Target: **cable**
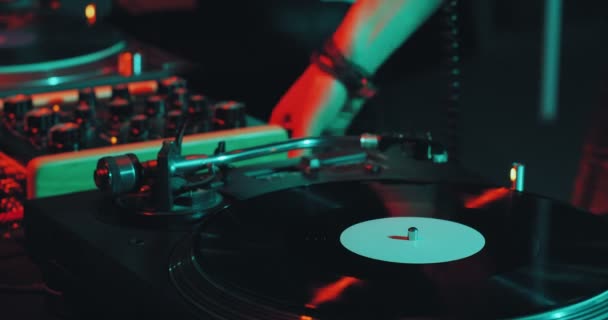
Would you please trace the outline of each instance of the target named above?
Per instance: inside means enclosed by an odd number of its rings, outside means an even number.
[[[448,0],[442,7],[446,18],[445,29],[445,37],[449,72],[448,79],[448,96],[446,104],[447,119],[446,134],[446,146],[450,162],[459,162],[460,135],[458,123],[460,116],[461,71],[461,46],[460,27],[458,9],[459,4],[457,0]]]
[[[181,150],[182,141],[188,127],[190,123],[191,117],[187,116],[181,123],[177,131],[175,142],[176,146]]]

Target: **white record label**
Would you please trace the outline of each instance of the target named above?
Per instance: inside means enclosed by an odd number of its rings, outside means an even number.
[[[447,262],[459,260],[473,255],[481,250],[485,244],[485,239],[481,233],[474,229],[465,225],[451,221],[431,218],[417,217],[392,217],[366,221],[350,226],[341,233],[340,240],[343,246],[352,252],[368,258],[389,262],[411,264],[426,264]],[[414,236],[412,228],[417,228],[417,237],[408,238],[408,234]]]

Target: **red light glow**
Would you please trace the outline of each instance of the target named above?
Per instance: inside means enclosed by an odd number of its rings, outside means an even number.
[[[118,72],[123,76],[128,77],[132,75],[133,73],[133,55],[129,52],[124,52],[119,55],[118,60]]]
[[[339,299],[343,292],[348,288],[361,282],[362,281],[358,279],[353,277],[342,277],[336,281],[318,289],[317,289],[311,302],[306,305],[307,307],[312,308],[317,308],[319,305]]]
[[[465,201],[464,208],[472,209],[481,208],[491,203],[504,198],[508,194],[510,190],[506,188],[492,188],[494,189],[489,189],[482,193],[481,195],[473,197]]]

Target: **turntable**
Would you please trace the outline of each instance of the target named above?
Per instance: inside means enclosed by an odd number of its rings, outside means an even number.
[[[307,138],[228,152],[221,143],[213,155],[181,155],[179,138],[163,144],[156,160],[143,162],[133,155],[100,158],[94,177],[100,190],[29,201],[26,205],[26,231],[32,255],[43,268],[49,286],[64,293],[75,314],[89,318],[163,316],[183,319],[479,319],[603,319],[608,313],[608,237],[606,221],[562,203],[524,192],[516,176],[512,188],[491,185],[449,163],[441,146],[427,138],[401,135]],[[233,168],[239,161],[300,148],[322,150],[302,159]],[[522,173],[520,165],[512,173]]]
[[[115,84],[125,82],[126,78],[131,82],[163,78],[184,71],[192,65],[161,50],[139,42],[108,25],[101,22],[92,24],[88,24],[81,19],[49,13],[40,12],[34,16],[12,17],[18,20],[7,24],[6,28],[0,29],[0,98],[18,94],[29,94],[46,91],[51,87],[55,90],[74,89]],[[125,73],[125,64],[131,64],[130,73]]]

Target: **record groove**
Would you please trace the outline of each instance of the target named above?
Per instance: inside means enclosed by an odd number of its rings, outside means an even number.
[[[399,319],[459,317],[477,318],[542,319],[560,316],[564,319],[594,319],[607,312],[608,299],[608,247],[599,244],[608,242],[606,221],[568,206],[532,195],[508,191],[484,203],[470,201],[493,190],[486,187],[469,185],[415,184],[376,181],[372,182],[340,182],[302,187],[268,194],[240,202],[206,219],[197,233],[179,245],[170,261],[170,278],[184,296],[201,312],[223,319],[299,319],[303,316],[322,319]],[[391,217],[409,217],[430,218],[455,222],[479,231],[486,241],[482,249],[473,255],[449,262],[425,264],[394,263],[367,258],[347,250],[340,242],[341,232],[361,222]]]

